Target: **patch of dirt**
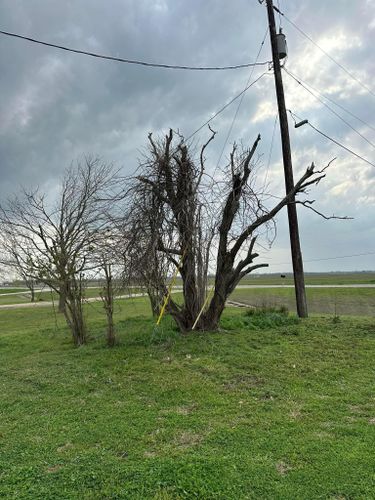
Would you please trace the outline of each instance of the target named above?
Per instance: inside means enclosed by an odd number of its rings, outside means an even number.
[[[323,431],[320,431],[313,434],[317,437],[317,438],[322,440],[323,439],[328,439],[333,437],[333,435],[327,432]]]
[[[361,407],[357,405],[349,405],[349,410],[354,413],[361,413]]]
[[[48,472],[46,473],[54,473],[58,472],[62,467],[63,469],[63,465],[59,464],[56,464],[56,465],[48,467],[47,467],[46,471]]]
[[[291,418],[295,420],[301,418],[302,414],[302,412],[297,408],[292,410],[291,410],[289,414]]]
[[[256,376],[252,375],[237,375],[232,378],[223,384],[225,389],[229,390],[244,389],[249,389],[253,388],[258,387],[264,384],[264,381],[260,378]]]
[[[196,404],[192,404],[190,405],[177,407],[176,409],[176,413],[180,415],[188,415],[195,411],[197,409],[197,405]]]
[[[62,453],[68,450],[73,448],[74,447],[72,443],[69,442],[57,448],[57,452],[60,453]]]
[[[153,458],[157,456],[157,453],[153,451],[145,451],[144,454],[145,457],[148,458]]]
[[[334,429],[336,425],[336,422],[332,421],[327,421],[325,422],[321,423],[322,427],[330,429]]]
[[[276,469],[279,474],[283,476],[287,474],[292,468],[291,466],[286,463],[282,461],[275,463],[275,465]]]
[[[187,431],[183,431],[180,435],[177,436],[175,440],[177,445],[181,447],[189,447],[197,445],[201,443],[203,439],[203,436],[199,434]]]

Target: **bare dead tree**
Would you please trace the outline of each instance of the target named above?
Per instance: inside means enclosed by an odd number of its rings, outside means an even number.
[[[258,255],[254,250],[259,231],[269,226],[277,214],[297,195],[305,192],[311,185],[316,184],[324,177],[326,168],[320,171],[312,164],[296,183],[294,189],[270,208],[266,208],[263,202],[263,193],[256,189],[255,181],[254,158],[260,139],[259,135],[250,149],[240,149],[234,144],[228,167],[220,183],[207,182],[207,175],[205,171],[205,150],[216,135],[210,128],[211,134],[207,142],[201,147],[198,158],[194,158],[183,138],[171,130],[162,140],[155,140],[150,133],[148,154],[140,166],[140,171],[129,191],[136,203],[133,208],[137,213],[140,227],[148,226],[150,217],[155,222],[153,230],[143,234],[153,252],[148,253],[148,266],[156,268],[161,259],[166,259],[170,266],[178,267],[182,280],[184,300],[182,306],[171,298],[167,308],[182,332],[190,331],[199,316],[196,328],[202,330],[216,330],[227,299],[242,278],[256,269],[268,266],[264,263],[254,264]],[[210,253],[217,244],[215,259],[216,265],[213,294],[206,310],[202,311],[207,291],[207,279]],[[152,279],[154,288],[166,290],[165,278],[159,275],[157,280]],[[177,135],[177,145],[172,144]]]
[[[118,293],[123,290],[121,277],[124,272],[124,263],[121,251],[122,235],[117,229],[111,216],[107,212],[108,220],[107,226],[104,230],[97,234],[97,238],[91,252],[91,259],[97,272],[97,276],[102,284],[100,293],[107,321],[106,338],[108,347],[112,347],[117,343],[114,320],[115,298]]]
[[[201,152],[200,162],[197,168],[181,136],[177,148],[171,148],[174,135],[172,129],[163,141],[156,141],[149,135],[150,154],[141,166],[141,171],[130,190],[133,201],[130,211],[130,219],[136,220],[131,230],[138,245],[142,242],[143,251],[137,267],[147,270],[149,296],[156,296],[157,306],[152,308],[156,314],[167,289],[167,278],[172,274],[175,267],[179,268],[182,279],[185,303],[182,309],[173,299],[169,303],[169,308],[181,329],[185,330],[184,322],[188,321],[192,324],[201,306],[205,296],[210,239],[205,224],[198,222],[203,220],[206,207],[200,202],[198,191],[204,169],[204,150],[215,136],[214,131]]]
[[[108,192],[115,181],[112,167],[103,163],[97,158],[86,157],[84,161],[66,170],[62,183],[58,199],[55,203],[48,202],[47,196],[38,189],[24,189],[20,195],[15,195],[4,205],[0,206],[0,222],[2,231],[14,242],[18,260],[25,268],[31,264],[30,276],[48,286],[59,294],[61,306],[76,346],[86,343],[86,329],[82,305],[84,286],[84,274],[90,267],[90,253],[103,224],[103,213],[108,203]]]
[[[124,264],[123,280],[124,284],[140,286],[145,290],[149,298],[152,314],[158,317],[166,288],[166,284],[170,263],[164,254],[158,250],[159,242],[159,233],[162,222],[163,212],[159,200],[152,192],[140,191],[132,197],[130,209],[126,211],[126,215],[119,227],[122,237],[123,260]]]
[[[35,289],[37,282],[33,275],[33,269],[34,267],[32,257],[32,253],[29,249],[28,241],[21,242],[19,236],[15,237],[14,233],[5,230],[0,233],[0,254],[1,252],[0,262],[8,272],[13,272],[23,282],[30,292],[30,298],[31,302],[35,302]],[[18,252],[18,246],[22,245],[25,257],[22,261]]]

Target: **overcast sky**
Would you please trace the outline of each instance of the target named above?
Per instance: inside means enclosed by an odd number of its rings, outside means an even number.
[[[171,127],[189,135],[245,87],[250,75],[251,69],[221,72],[192,72],[145,68],[96,59],[56,50],[0,35],[1,74],[0,79],[0,137],[1,199],[17,190],[20,185],[40,185],[50,192],[55,191],[61,171],[74,160],[87,153],[97,154],[123,168],[124,173],[131,174],[137,166],[137,158],[145,144],[148,132],[160,133]],[[0,29],[75,48],[119,57],[181,65],[235,65],[254,61],[267,27],[266,8],[256,0],[189,0],[89,0],[2,0],[0,4]],[[316,208],[326,213],[353,216],[351,221],[323,220],[309,210],[299,209],[301,239],[306,271],[375,269],[375,255],[310,262],[317,259],[375,252],[375,168],[349,154],[315,132],[308,126],[296,129],[290,121],[295,179],[313,160],[319,167],[337,157],[326,178],[311,194],[316,200]],[[375,0],[304,0],[280,0],[280,9],[300,28],[375,93]],[[375,143],[375,98],[284,20],[283,28],[287,37],[289,52],[286,68],[352,112],[371,127],[331,105],[347,121],[371,142]],[[278,125],[269,168],[270,146],[276,111],[273,77],[267,74],[246,93],[220,163],[225,162],[234,139],[250,145],[260,131],[262,138],[260,150],[263,154],[260,175],[267,176],[270,191],[277,196],[284,192]],[[358,135],[284,73],[287,107],[329,135],[375,164],[374,147]],[[263,259],[271,263],[270,271],[291,270],[286,216],[284,212],[278,218],[278,237],[270,251],[259,249]],[[216,166],[237,106],[238,100],[210,124],[219,132],[207,156],[211,169]],[[265,62],[271,58],[268,37],[259,59]],[[268,68],[259,66],[251,74],[251,81]],[[207,139],[207,129],[196,135],[197,142]]]

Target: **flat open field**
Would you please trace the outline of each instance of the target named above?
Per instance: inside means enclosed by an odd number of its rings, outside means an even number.
[[[337,315],[362,315],[375,316],[375,288],[307,288],[306,291],[308,303],[309,311],[313,313]],[[254,306],[279,306],[284,305],[291,311],[295,311],[295,293],[293,288],[259,288],[255,289],[236,289],[231,296],[231,300],[240,302]]]
[[[28,290],[14,290],[9,292],[12,295],[5,295],[5,293],[0,295],[0,305],[17,304],[26,303],[30,302],[30,294]],[[53,299],[57,304],[58,300],[58,296],[55,292],[47,291],[37,291],[35,295],[35,301],[38,302],[40,301],[51,302]],[[99,295],[99,289],[87,289],[86,294],[87,298],[91,297],[95,297]]]
[[[4,294],[13,293],[20,293],[29,291],[25,288],[12,288],[8,287],[6,288],[0,288],[0,295]]]
[[[120,344],[112,349],[105,348],[104,317],[99,303],[86,305],[91,339],[87,346],[75,350],[61,316],[54,317],[49,308],[0,311],[0,497],[8,499],[208,499],[234,500],[249,499],[375,499],[374,469],[375,415],[375,319],[346,317],[337,322],[330,317],[313,317],[303,322],[279,313],[247,314],[243,309],[227,309],[220,333],[178,335],[168,317],[160,329],[155,330],[146,299],[118,301],[116,323]]]
[[[317,285],[335,285],[358,284],[375,284],[375,272],[358,272],[356,273],[305,273],[305,280],[306,284]],[[286,273],[285,278],[281,278],[281,273],[276,274],[251,274],[242,280],[240,284],[269,285],[280,285],[287,284],[291,285],[294,284],[293,279],[293,275],[290,273]]]
[[[0,294],[0,305],[18,304],[29,303],[30,301],[30,294],[27,289],[22,291],[17,290],[10,291],[11,295]],[[53,300],[57,305],[58,301],[58,297],[57,293],[49,291],[37,291],[35,297],[35,301],[38,302],[42,301],[45,302],[50,302]],[[91,298],[100,296],[101,288],[87,288],[85,291],[85,298]],[[131,293],[138,293],[139,289],[135,288],[131,288]],[[128,294],[130,290],[125,290],[123,291],[119,291],[119,294]]]

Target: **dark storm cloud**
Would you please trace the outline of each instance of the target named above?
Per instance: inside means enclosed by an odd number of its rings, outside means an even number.
[[[2,64],[0,141],[1,153],[2,196],[17,189],[17,184],[44,183],[51,189],[65,166],[84,153],[100,154],[106,161],[115,161],[128,174],[134,170],[149,131],[160,132],[171,126],[189,135],[245,86],[250,70],[220,73],[200,73],[141,68],[88,58],[1,37],[0,54]],[[175,64],[204,65],[238,64],[254,60],[267,25],[265,8],[256,1],[239,0],[235,2],[199,1],[83,1],[4,0],[0,7],[0,16],[2,29],[81,49],[123,57]],[[371,220],[375,215],[371,198],[374,187],[374,169],[356,160],[308,128],[291,130],[296,172],[300,172],[313,160],[322,165],[335,156],[339,157],[318,191],[320,205],[329,212],[355,212],[356,219],[343,229],[334,223],[323,224],[310,213],[301,214],[303,236],[309,243],[308,251],[314,255],[328,252],[333,233],[341,246],[343,233],[349,254],[360,248],[374,248]],[[359,78],[371,86],[374,73],[373,42],[375,31],[375,1],[365,2],[312,0],[303,2],[281,0],[281,9]],[[283,27],[288,37],[289,55],[287,67],[374,126],[375,98],[367,93],[283,20]],[[246,94],[229,141],[242,140],[248,145],[261,131],[264,172],[267,167],[271,134],[276,110],[272,76],[266,76]],[[329,134],[373,161],[374,150],[285,75],[288,106]],[[233,104],[212,123],[219,132],[209,159],[212,169],[216,164],[237,104]],[[277,128],[272,159],[267,178],[273,191],[280,193],[283,189],[279,139]],[[283,215],[275,252],[288,253],[288,246]],[[346,115],[351,123],[375,142],[375,133]],[[259,59],[270,59],[268,39]],[[318,247],[315,232],[327,243]],[[253,71],[252,79],[261,74],[262,68]],[[207,132],[203,131],[197,136],[203,138]],[[228,145],[221,163],[228,154]]]

